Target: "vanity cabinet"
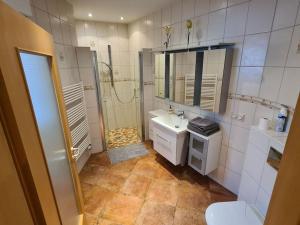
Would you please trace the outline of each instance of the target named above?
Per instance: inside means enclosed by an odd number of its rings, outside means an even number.
[[[189,149],[188,164],[191,167],[201,174],[203,175],[207,175],[218,167],[218,163],[221,146],[221,140],[222,138],[221,131],[219,131],[209,136],[208,137],[197,133],[190,130],[188,130],[190,133]]]
[[[180,132],[173,132],[169,129],[155,122],[151,122],[153,123],[153,146],[155,151],[156,151],[165,158],[173,164],[176,165],[180,165],[178,164],[184,165],[184,160],[186,159],[186,155],[187,149],[185,151],[184,144],[187,132],[185,130]]]

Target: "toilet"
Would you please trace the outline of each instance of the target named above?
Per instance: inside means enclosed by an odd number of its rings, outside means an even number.
[[[226,202],[214,203],[209,206],[206,211],[205,214],[207,225],[263,225],[264,218],[260,215],[256,209],[252,206],[243,201],[234,201],[232,202]]]

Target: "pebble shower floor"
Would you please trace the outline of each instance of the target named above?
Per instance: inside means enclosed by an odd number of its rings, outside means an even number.
[[[141,142],[139,137],[138,134],[137,128],[118,128],[120,129],[116,129],[108,131],[108,136],[107,145],[108,149],[111,149],[126,146],[132,144],[136,144]]]

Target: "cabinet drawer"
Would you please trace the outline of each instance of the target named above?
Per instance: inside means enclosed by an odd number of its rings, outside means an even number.
[[[163,133],[159,130],[154,128],[153,132],[154,138],[154,149],[164,157],[168,160],[172,162],[172,163],[176,163],[176,148],[173,147],[175,142],[177,141],[167,135]]]

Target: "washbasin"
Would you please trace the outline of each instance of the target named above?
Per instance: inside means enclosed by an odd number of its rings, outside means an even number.
[[[153,122],[162,126],[177,134],[186,131],[188,123],[188,120],[186,119],[181,118],[174,114],[169,114],[167,115],[159,116],[151,119]]]

